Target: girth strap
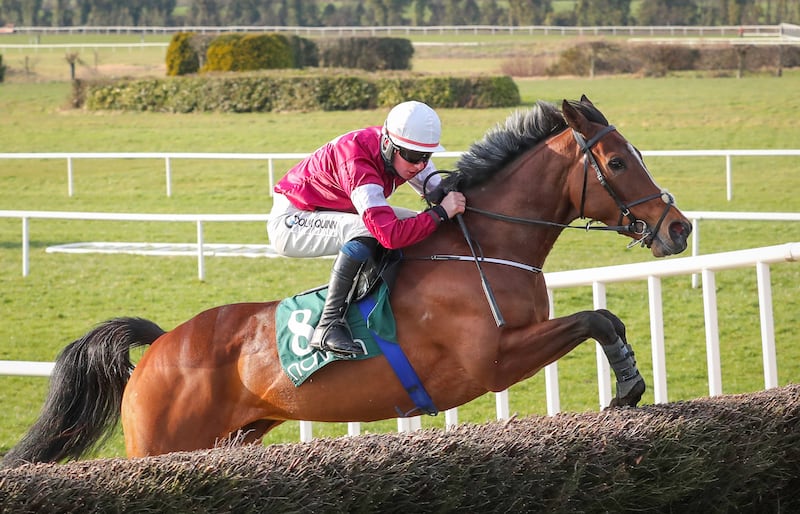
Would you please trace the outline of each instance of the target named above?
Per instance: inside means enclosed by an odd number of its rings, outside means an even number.
[[[394,371],[399,380],[417,408],[408,412],[403,412],[396,407],[398,414],[403,417],[410,417],[419,411],[431,415],[437,415],[439,412],[398,343],[389,342],[381,337],[374,331],[370,329],[372,335]],[[366,321],[376,304],[373,294],[357,304],[363,317]]]

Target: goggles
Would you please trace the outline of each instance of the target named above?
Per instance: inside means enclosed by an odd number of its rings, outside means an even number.
[[[427,164],[432,155],[432,152],[423,152],[402,147],[396,144],[391,137],[386,134],[387,139],[391,144],[394,150],[398,152],[402,158],[410,164],[415,165],[421,163],[421,162]]]
[[[426,163],[431,159],[432,153],[430,152],[423,152],[412,150],[394,145],[396,149],[402,158],[411,164],[417,164],[421,162]]]

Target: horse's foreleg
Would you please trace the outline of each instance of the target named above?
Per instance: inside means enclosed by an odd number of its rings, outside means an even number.
[[[637,367],[633,351],[625,336],[625,326],[619,318],[609,311],[602,309],[596,312],[606,317],[614,326],[617,337],[611,344],[600,343],[603,350],[615,375],[617,382],[617,393],[608,407],[636,406],[641,398],[646,388],[644,380]]]
[[[633,352],[626,339],[625,326],[619,318],[607,310],[583,311],[566,317],[548,320],[508,332],[502,343],[501,358],[502,364],[493,376],[495,382],[490,390],[500,390],[518,381],[531,376],[547,365],[561,358],[587,339],[595,339],[603,349],[617,380],[617,394],[609,406],[636,406],[645,390],[645,383],[636,365]]]

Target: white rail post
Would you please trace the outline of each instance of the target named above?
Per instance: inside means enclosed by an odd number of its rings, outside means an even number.
[[[29,275],[29,267],[30,269],[29,260],[29,218],[25,217],[22,217],[22,276],[25,277]]]
[[[761,324],[762,346],[765,386],[766,389],[777,387],[777,363],[774,328],[774,323],[771,288],[771,277],[769,265],[759,261],[756,266],[759,302],[760,306],[760,320]]]
[[[268,160],[268,168],[269,184],[269,188],[268,193],[271,198],[273,196],[274,178],[274,163],[273,158],[269,157]]]
[[[301,442],[309,442],[313,439],[312,426],[312,422],[308,421],[299,421],[300,433],[300,438]]]
[[[598,392],[600,409],[606,408],[610,403],[613,397],[612,386],[610,376],[610,366],[602,346],[596,342],[596,362],[598,378]],[[605,309],[607,304],[605,284],[598,282],[592,282],[594,309]]]
[[[655,403],[667,403],[666,365],[665,358],[664,338],[663,327],[663,309],[661,289],[661,278],[650,275],[648,279],[650,320],[654,387]]]
[[[722,394],[721,375],[721,364],[718,325],[718,313],[716,297],[716,290],[715,273],[705,268],[702,273],[703,297],[706,340],[707,365],[708,369],[709,391],[709,396],[716,396]]]
[[[166,194],[169,198],[172,196],[171,185],[171,159],[168,155],[165,158],[165,170],[166,178],[165,176],[166,184]]]
[[[560,412],[560,400],[558,376],[558,360],[545,367],[546,398],[548,415],[554,415]],[[551,289],[547,290],[550,308],[549,313],[550,320],[555,317],[555,311],[553,293]]]
[[[546,399],[548,415],[554,415],[560,412],[560,397],[559,392],[558,369],[557,361],[545,366]]]
[[[445,429],[448,430],[458,424],[458,408],[452,408],[445,411]]]
[[[691,222],[692,224],[692,257],[697,256],[699,253],[700,236],[699,229],[699,218],[692,218]],[[692,276],[692,287],[693,289],[698,287],[698,274],[694,273]]]
[[[72,197],[74,192],[73,177],[73,168],[72,157],[67,156],[67,161],[68,183],[68,197]]]
[[[421,429],[421,416],[413,416],[415,417],[397,418],[398,432],[408,433],[417,430]]]
[[[508,389],[495,393],[496,407],[496,416],[497,420],[502,420],[509,419],[510,415],[509,402],[509,398]]]
[[[348,435],[351,436],[355,436],[360,435],[361,430],[360,429],[360,423],[358,422],[348,422],[347,426],[348,428]]]
[[[729,152],[726,156],[726,176],[727,196],[727,200],[730,201],[732,200],[733,191],[732,180],[732,167],[731,163],[732,157]]]
[[[205,273],[204,266],[203,233],[203,229],[202,220],[197,219],[197,248],[198,270],[198,277],[200,281],[204,281]]]

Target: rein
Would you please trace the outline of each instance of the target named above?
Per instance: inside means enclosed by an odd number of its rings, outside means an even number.
[[[507,222],[532,225],[543,225],[561,228],[578,229],[587,231],[594,230],[610,230],[617,231],[630,229],[630,225],[620,226],[594,226],[595,221],[590,221],[584,226],[571,225],[535,219],[524,218],[512,216],[485,210],[478,208],[467,206],[466,210],[494,219]]]

